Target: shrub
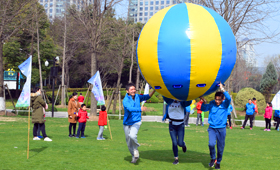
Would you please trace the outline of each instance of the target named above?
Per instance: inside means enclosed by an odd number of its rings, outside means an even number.
[[[150,99],[145,102],[152,103],[158,103],[159,101],[159,100],[154,94]]]
[[[235,101],[235,100],[237,93],[232,93],[234,92],[231,93],[233,101]]]
[[[206,99],[207,103],[208,103],[213,100],[215,99],[215,92],[210,94],[206,96],[203,97]]]
[[[163,99],[162,95],[158,95],[157,98],[159,99],[159,103],[163,103],[164,100]]]
[[[82,91],[86,91],[89,89],[87,88],[68,88],[67,91],[72,93],[75,92]]]
[[[235,106],[239,108],[244,108],[246,104],[247,102],[248,104],[248,99],[256,98],[257,100],[258,110],[265,110],[266,106],[265,98],[264,97],[261,93],[257,91],[252,88],[242,88],[237,94],[235,100]]]

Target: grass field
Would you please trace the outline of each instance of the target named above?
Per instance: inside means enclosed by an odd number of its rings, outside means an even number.
[[[208,169],[208,164],[210,160],[208,145],[208,138],[207,127],[196,126],[192,125],[186,129],[185,138],[188,150],[185,154],[179,148],[179,165],[173,165],[173,155],[171,141],[168,130],[168,124],[161,123],[143,122],[138,135],[138,140],[142,147],[139,147],[140,157],[137,164],[130,164],[131,157],[126,145],[123,129],[122,121],[114,120],[110,121],[113,136],[113,140],[109,139],[110,135],[108,130],[104,131],[106,141],[96,141],[98,130],[97,122],[88,122],[85,133],[86,139],[68,138],[68,123],[67,119],[51,118],[46,118],[46,132],[53,141],[49,142],[32,140],[32,130],[33,126],[31,123],[30,136],[30,158],[26,160],[27,136],[27,117],[0,117],[0,139],[1,151],[0,158],[1,162],[0,169],[96,169],[100,170],[105,169],[150,169],[154,170],[161,169],[187,169],[191,170]],[[244,131],[236,127],[231,130],[227,130],[226,143],[223,160],[221,163],[221,169],[231,170],[266,169],[279,169],[279,154],[280,132],[273,130],[270,132],[264,132],[262,128],[254,128],[251,132],[247,127]]]

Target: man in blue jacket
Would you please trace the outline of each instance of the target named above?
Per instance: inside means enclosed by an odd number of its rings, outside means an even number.
[[[280,110],[275,110],[274,117],[277,123],[276,126],[275,130],[279,131],[280,117]]]
[[[249,117],[250,119],[250,130],[252,130],[253,124],[254,115],[255,111],[255,105],[253,104],[251,99],[249,99],[249,101],[246,105],[246,113],[244,122],[242,127],[240,128],[243,129],[244,129],[246,124],[248,120]]]
[[[232,129],[231,122],[231,113],[233,110],[233,109],[232,105],[229,105],[228,112],[228,116],[227,116],[229,123],[229,128]]]
[[[215,96],[215,100],[211,101],[209,104],[206,104],[206,100],[202,97],[201,98],[204,102],[201,107],[201,110],[205,112],[205,111],[209,111],[209,115],[208,120],[209,126],[208,130],[209,138],[209,148],[210,152],[211,160],[209,164],[210,167],[213,167],[216,161],[216,164],[215,169],[220,169],[220,162],[221,162],[225,144],[226,130],[227,117],[228,113],[228,108],[230,104],[231,98],[229,94],[224,89],[222,84],[220,82],[220,88],[222,92],[216,92]],[[216,160],[216,154],[215,150],[216,140],[217,142],[217,163]]]
[[[126,85],[126,90],[127,94],[123,100],[124,113],[123,126],[125,134],[127,145],[130,152],[132,156],[132,160],[131,163],[136,163],[139,157],[139,153],[138,148],[140,146],[137,140],[137,135],[140,127],[142,123],[141,122],[141,113],[142,111],[146,111],[147,107],[141,107],[140,102],[150,99],[150,97],[155,93],[154,89],[150,94],[144,95],[140,95],[136,94],[136,91],[134,83],[130,83]]]

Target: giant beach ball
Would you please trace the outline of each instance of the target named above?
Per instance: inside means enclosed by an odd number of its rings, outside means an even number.
[[[181,3],[163,9],[159,11],[146,23],[141,32],[138,39],[136,52],[138,65],[142,75],[147,82],[158,92],[164,96],[169,98],[189,101],[200,96],[211,94],[219,88],[218,85],[220,82],[224,83],[230,75],[236,61],[236,41],[233,33],[227,22],[217,13],[212,9],[202,6],[189,3]]]

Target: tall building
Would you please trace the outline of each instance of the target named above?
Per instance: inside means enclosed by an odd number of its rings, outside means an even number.
[[[55,17],[62,17],[67,7],[74,5],[76,6],[79,11],[83,6],[85,3],[88,4],[92,4],[93,2],[93,0],[39,0],[40,4],[45,8],[45,11],[47,15],[51,22]]]
[[[258,67],[257,63],[256,56],[254,48],[254,44],[250,41],[249,40],[248,38],[244,38],[240,43],[242,45],[239,50],[239,53],[243,58],[246,62],[246,65],[250,67]]]
[[[190,0],[130,0],[129,7],[129,12],[128,16],[132,21],[137,22],[146,23],[155,13],[164,8],[174,4],[186,2],[190,2]],[[201,3],[200,0],[192,0],[193,3],[199,4]]]

